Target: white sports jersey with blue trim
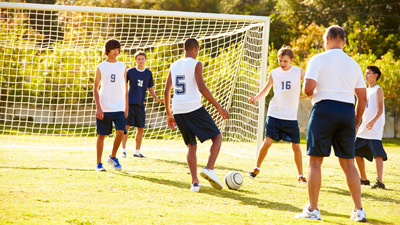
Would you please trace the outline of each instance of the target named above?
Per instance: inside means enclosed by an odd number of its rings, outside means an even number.
[[[106,62],[108,61],[104,61],[98,65],[99,70],[100,68],[101,75],[100,98],[100,105],[104,113],[105,112],[117,112],[125,110],[126,94],[126,82],[124,74],[125,74],[126,66],[124,63],[118,61],[114,63]]]
[[[190,57],[182,58],[173,63],[170,68],[172,83],[174,91],[174,95],[172,99],[172,108],[173,114],[179,114],[188,113],[194,111],[198,109],[202,106],[201,101],[201,94],[198,88],[197,83],[195,79],[195,67],[199,61]]]
[[[378,105],[377,92],[380,87],[381,86],[376,85],[375,86],[371,88],[367,88],[367,102],[365,110],[362,118],[362,122],[359,128],[357,135],[357,137],[364,138],[364,139],[381,140],[382,138],[384,128],[385,120],[385,111],[384,102],[383,105],[383,112],[376,122],[371,130],[367,130],[366,126],[375,116],[378,111]]]
[[[293,65],[288,71],[284,71],[281,67],[274,69],[270,72],[270,76],[272,76],[273,80],[273,89],[274,95],[272,99],[269,104],[268,111],[268,116],[284,120],[297,120],[297,114],[299,102],[301,81],[301,69]]]

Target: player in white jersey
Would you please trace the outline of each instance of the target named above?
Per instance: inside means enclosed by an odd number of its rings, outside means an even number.
[[[259,151],[255,168],[247,174],[249,177],[254,178],[259,174],[261,165],[268,152],[269,149],[274,141],[279,141],[281,140],[291,142],[294,154],[294,158],[298,172],[298,179],[299,183],[307,183],[306,179],[303,175],[302,161],[302,157],[300,145],[300,137],[297,116],[298,107],[301,88],[301,81],[304,77],[305,73],[301,68],[291,65],[294,58],[293,51],[288,47],[282,47],[278,52],[278,59],[280,67],[276,68],[271,71],[265,86],[255,97],[250,96],[249,101],[253,104],[268,95],[270,89],[273,87],[274,96],[273,97],[269,104],[266,124],[265,139]]]
[[[94,97],[96,104],[97,146],[97,162],[96,171],[105,171],[101,161],[104,145],[104,141],[106,136],[112,133],[113,123],[114,122],[116,130],[116,135],[112,152],[107,162],[113,166],[115,170],[120,170],[122,169],[116,156],[120,144],[123,136],[127,132],[125,126],[128,113],[128,96],[126,80],[126,65],[123,63],[118,61],[117,57],[120,53],[120,44],[116,39],[111,39],[105,42],[105,55],[107,55],[107,59],[98,65],[95,78],[94,87]]]
[[[222,140],[222,136],[218,128],[213,120],[201,103],[202,94],[210,103],[214,105],[224,120],[228,117],[228,112],[219,105],[205,85],[202,75],[203,68],[202,63],[196,60],[199,49],[199,45],[196,39],[190,38],[185,41],[184,48],[185,56],[172,64],[168,76],[164,95],[168,124],[171,129],[175,129],[177,124],[181,133],[188,148],[187,160],[192,179],[192,184],[190,190],[197,192],[200,190],[200,184],[197,175],[197,162],[196,153],[197,147],[196,136],[202,142],[208,139],[212,140],[208,162],[205,168],[202,169],[200,175],[209,181],[212,186],[217,189],[222,189],[222,185],[214,171],[214,165],[220,150]],[[171,89],[175,90],[172,102],[172,111],[171,113],[170,102]]]
[[[376,84],[382,74],[377,66],[368,66],[366,71],[365,78],[369,86],[367,89],[367,103],[365,111],[362,118],[362,122],[358,130],[355,142],[355,149],[356,161],[360,172],[362,185],[371,185],[366,175],[364,158],[371,161],[375,158],[377,173],[377,182],[372,187],[372,189],[378,188],[385,189],[382,179],[383,167],[383,161],[387,161],[387,155],[382,144],[382,138],[385,121],[384,94],[382,88]]]

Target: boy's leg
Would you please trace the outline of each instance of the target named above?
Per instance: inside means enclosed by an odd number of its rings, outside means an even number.
[[[122,130],[116,130],[116,134],[114,142],[112,151],[111,155],[111,159],[112,158],[116,157],[117,152],[120,145],[123,137],[124,135],[124,131]]]
[[[354,160],[352,159],[340,158],[339,156],[339,162],[346,176],[346,180],[354,203],[354,207],[353,212],[362,208],[361,199],[361,189],[360,178],[358,174],[357,170],[354,164]]]
[[[97,137],[97,142],[96,146],[97,152],[97,164],[102,162],[101,161],[104,145],[104,142],[106,135],[102,135],[98,134]]]
[[[257,163],[256,165],[259,169],[261,165],[266,156],[269,149],[273,142],[273,140],[269,137],[267,136],[264,141],[261,147],[257,158]]]
[[[356,162],[360,173],[361,179],[361,180],[366,181],[367,179],[367,177],[365,169],[365,162],[363,157],[355,156]]]
[[[383,157],[379,156],[375,158],[377,173],[377,178],[380,183],[384,183],[382,182],[383,170]]]
[[[301,151],[300,144],[296,143],[292,143],[292,148],[294,152],[294,158],[296,166],[298,171],[298,175],[303,175],[302,160],[302,155]]]
[[[194,145],[188,144],[187,162],[189,167],[192,179],[192,184],[195,183],[199,183],[198,177],[197,174],[197,158],[196,153],[197,149],[197,145]]]
[[[219,153],[221,146],[222,140],[222,136],[220,133],[213,138],[210,140],[212,140],[212,144],[210,148],[210,153],[208,161],[206,167],[211,170],[215,169],[214,168],[215,163]]]
[[[144,129],[143,127],[137,127],[137,131],[135,139],[136,141],[136,150],[140,150],[142,142],[143,137]]]
[[[309,155],[309,159],[308,180],[308,189],[310,205],[309,210],[311,211],[315,211],[313,210],[318,209],[318,201],[321,184],[321,166],[324,158],[322,157],[313,156]]]
[[[126,149],[126,145],[128,138],[129,133],[130,125],[126,125],[126,128],[127,132],[128,133],[124,134],[122,141],[122,148],[125,149]]]

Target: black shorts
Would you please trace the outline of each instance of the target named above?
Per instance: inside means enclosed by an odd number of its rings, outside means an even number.
[[[336,157],[351,159],[355,157],[354,145],[355,131],[355,113],[353,104],[330,100],[324,100],[314,104],[314,105],[310,114],[307,136],[307,154],[313,156],[326,157],[330,155],[331,151],[331,146],[333,146]]]
[[[381,140],[376,140],[359,138],[357,137],[355,141],[355,155],[361,157],[365,158],[370,161],[372,162],[373,158],[379,157],[383,157],[383,161],[387,161],[387,155],[383,147],[382,142]]]
[[[136,104],[130,104],[129,107],[129,111],[126,125],[128,125],[140,128],[144,128],[145,126],[145,110],[144,106],[140,106]]]
[[[201,143],[218,135],[220,132],[218,128],[210,115],[203,106],[198,109],[194,111],[188,113],[180,114],[174,114],[174,118],[177,125],[184,139],[185,144],[188,145],[188,144],[195,145],[197,144],[196,139],[196,135]]]
[[[96,119],[97,130],[97,134],[104,135],[108,135],[112,133],[112,129],[113,127],[112,123],[114,122],[116,131],[117,130],[123,130],[125,135],[127,132],[125,125],[126,123],[125,113],[123,112],[104,112],[104,116],[103,120]]]
[[[266,122],[265,134],[266,138],[267,136],[276,141],[280,141],[281,140],[294,143],[300,143],[300,135],[299,131],[298,122],[297,120],[284,120],[268,116]]]

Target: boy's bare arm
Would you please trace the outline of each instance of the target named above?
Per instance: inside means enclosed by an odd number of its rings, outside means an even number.
[[[198,88],[201,94],[216,108],[222,117],[224,119],[225,119],[229,116],[227,111],[219,105],[219,104],[212,95],[209,90],[206,86],[204,82],[202,74],[203,68],[202,63],[200,62],[198,62],[195,68],[195,77]]]
[[[168,127],[172,129],[175,129],[176,127],[176,123],[170,107],[170,96],[172,87],[172,83],[171,72],[169,72],[169,73],[166,84],[164,93],[165,105],[166,110]]]
[[[159,98],[158,97],[155,92],[153,88],[148,88],[149,91],[152,96],[156,101],[162,103],[160,102],[164,102],[164,100]]]
[[[355,95],[357,99],[355,110],[356,129],[356,136],[357,132],[363,113],[364,113],[367,100],[366,88],[356,88],[355,91]]]
[[[261,99],[267,96],[273,84],[273,79],[271,75],[271,73],[268,77],[267,83],[265,85],[262,91],[260,91],[254,98],[251,94],[249,97],[249,101],[253,104],[254,104]]]
[[[367,129],[370,130],[371,130],[376,122],[382,114],[383,112],[384,96],[382,88],[379,88],[377,91],[377,102],[378,110],[376,114],[372,120],[368,122],[368,124],[366,126]]]
[[[97,68],[95,76],[94,87],[93,91],[94,93],[94,97],[96,105],[96,118],[100,120],[103,120],[104,116],[104,114],[101,108],[99,97],[99,89],[101,78],[101,72],[99,68]]]
[[[303,94],[304,94],[309,97],[312,97],[317,84],[317,82],[315,80],[306,78],[304,82],[303,89]]]

